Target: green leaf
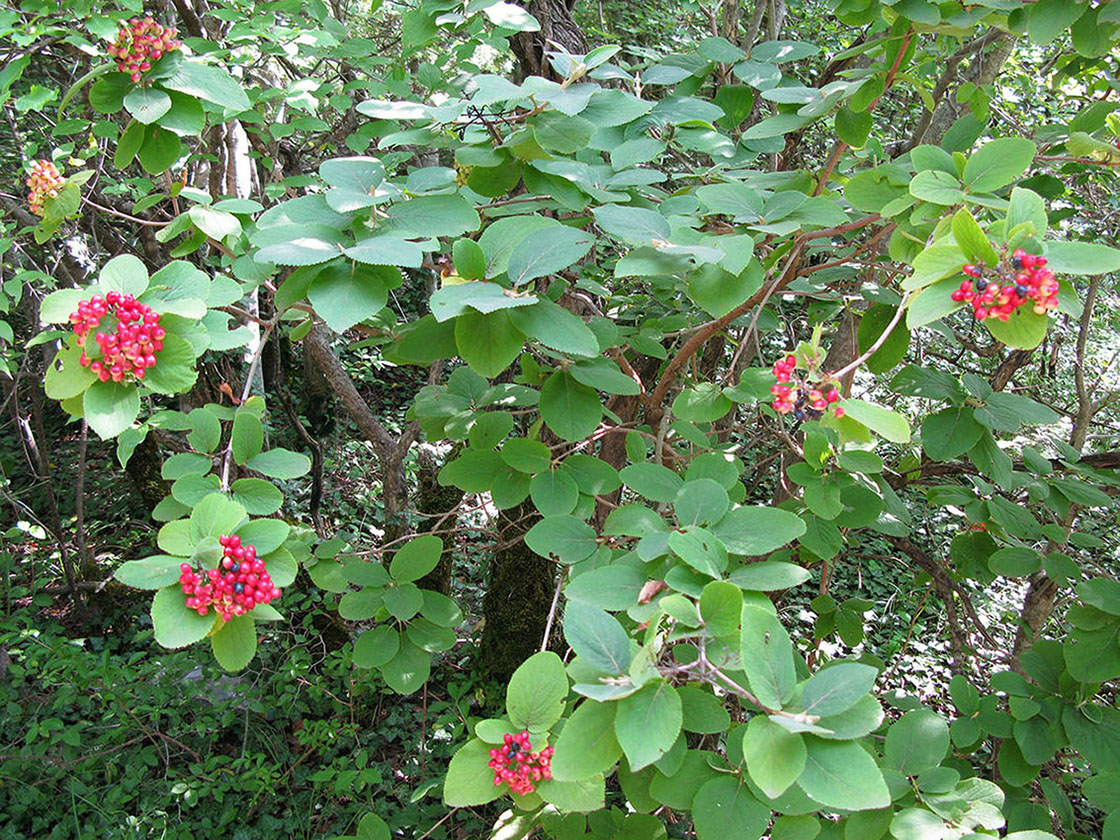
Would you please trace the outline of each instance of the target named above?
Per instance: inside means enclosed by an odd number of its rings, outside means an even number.
[[[565,639],[576,654],[588,664],[609,674],[625,674],[631,660],[629,637],[616,619],[603,610],[577,602],[567,604],[563,629]]]
[[[232,430],[231,444],[234,460],[237,465],[243,465],[261,452],[263,446],[264,430],[260,419],[248,411],[238,411],[234,419]]]
[[[226,498],[222,494],[215,493],[206,497],[193,508],[190,518],[190,536],[196,542],[206,537],[215,537],[232,534],[247,520],[246,510],[240,505]],[[170,553],[177,553],[165,548]]]
[[[595,242],[593,235],[575,228],[566,227],[550,228],[532,232],[512,249],[506,271],[512,284],[516,287],[535,279],[553,274],[571,265],[584,256]]]
[[[545,516],[570,514],[575,508],[579,499],[579,490],[574,480],[566,473],[560,470],[550,470],[538,474],[532,480],[530,486],[530,497],[540,513]]]
[[[458,195],[418,196],[409,200],[395,202],[387,212],[392,222],[390,229],[392,233],[425,238],[459,236],[465,233],[477,230],[481,223],[480,217],[473,207]]]
[[[700,613],[706,628],[716,637],[735,633],[738,628],[743,601],[742,592],[734,585],[725,581],[715,580],[704,586],[699,603]]]
[[[865,400],[847,399],[838,404],[845,409],[846,414],[887,440],[898,443],[908,443],[910,439],[910,430],[906,419],[895,411]]]
[[[730,511],[710,529],[731,553],[749,556],[767,555],[803,535],[806,529],[804,521],[792,512],[770,507],[758,506],[741,506]],[[732,581],[739,572],[745,572],[749,580],[751,566],[733,573]]]
[[[568,694],[568,679],[562,660],[553,651],[542,651],[532,656],[520,665],[511,677],[507,687],[506,704],[509,719],[515,728],[538,732],[549,730],[561,717]]]
[[[363,632],[354,643],[353,660],[356,666],[362,668],[379,668],[391,660],[398,652],[401,640],[398,632],[392,627],[388,625],[380,625]]]
[[[727,565],[727,553],[721,542],[705,529],[687,525],[683,530],[669,532],[668,547],[687,564],[700,573],[715,578],[720,578]]]
[[[375,266],[346,261],[333,263],[325,267],[312,281],[308,291],[308,298],[318,313],[334,331],[341,333],[358,323],[374,316],[386,305],[389,288],[396,286],[399,276],[396,269],[384,266]]]
[[[878,350],[867,360],[866,365],[869,371],[876,374],[886,373],[900,363],[908,350],[910,339],[909,329],[902,322],[895,324],[889,336]],[[880,337],[884,331],[891,323],[897,311],[897,307],[880,304],[871,304],[860,320],[858,331],[858,345],[861,353],[869,349]]]
[[[732,402],[715,383],[701,383],[693,387],[684,389],[674,400],[672,407],[673,413],[679,418],[698,423],[712,422],[725,416],[734,406]]]
[[[1042,566],[1042,557],[1032,549],[1014,546],[1009,546],[994,552],[988,559],[988,567],[993,573],[1007,577],[1022,577],[1032,574]]]
[[[430,655],[405,638],[396,655],[381,668],[382,675],[389,687],[399,694],[407,695],[415,692],[426,682],[430,674],[431,664]],[[492,773],[486,765],[486,759],[481,762],[484,771],[491,774],[489,781],[492,789]]]
[[[83,403],[84,414],[89,425],[103,440],[111,439],[132,425],[140,411],[140,398],[136,386],[120,383],[98,381],[94,383],[84,392]]]
[[[49,398],[61,401],[76,397],[84,392],[93,384],[98,382],[98,377],[86,367],[81,366],[79,362],[82,349],[76,346],[63,345],[47,368],[44,384],[45,393]]]
[[[653,210],[612,204],[605,204],[593,210],[596,222],[606,233],[623,242],[633,245],[649,245],[656,240],[668,240],[672,232],[668,220]]]
[[[385,607],[393,617],[401,621],[407,621],[417,614],[423,605],[423,596],[421,590],[412,582],[395,583],[382,593],[382,600]],[[411,689],[403,693],[411,693]]]
[[[581,573],[570,581],[563,590],[568,601],[579,601],[606,610],[621,610],[636,604],[642,587],[646,581],[646,576],[641,570],[632,566],[610,565]]]
[[[495,282],[472,281],[467,283],[444,286],[433,294],[429,302],[433,315],[437,321],[442,322],[460,315],[470,308],[482,313],[490,313],[510,308],[529,306],[537,303],[538,299],[532,295],[514,295]]]
[[[375,236],[360,241],[355,246],[344,248],[343,253],[352,260],[363,264],[379,266],[402,266],[412,268],[420,268],[423,262],[423,253],[419,245],[406,239],[392,236]]]
[[[792,588],[808,580],[811,576],[809,570],[791,563],[775,561],[763,561],[734,569],[728,577],[728,581],[740,588],[749,591],[770,592]],[[795,517],[800,526],[800,531],[804,532],[804,522],[799,517]],[[727,540],[721,537],[722,541],[727,545]]]
[[[556,351],[576,356],[593,357],[599,354],[599,345],[595,335],[580,317],[545,298],[541,298],[535,305],[520,307],[510,310],[509,316],[513,324],[527,336]]]
[[[675,689],[668,682],[660,682],[645,686],[639,691],[619,701],[615,722],[615,734],[632,770],[640,770],[656,761],[672,747],[681,731],[683,721],[681,700]]]
[[[488,378],[496,377],[510,365],[520,354],[526,337],[514,324],[509,313],[502,310],[485,314],[468,309],[460,315],[455,324],[455,336],[457,348],[464,361],[479,374]]]
[[[142,261],[130,254],[124,254],[111,259],[101,270],[98,277],[97,290],[103,294],[113,291],[138,297],[149,287],[149,275]]]
[[[802,735],[790,732],[764,715],[754,715],[743,730],[743,755],[750,777],[767,797],[778,798],[795,783],[805,767],[807,752]]]
[[[134,87],[123,99],[123,106],[139,123],[146,124],[153,123],[165,114],[171,109],[172,103],[170,96],[165,92],[157,88]]]
[[[1038,346],[1045,337],[1049,324],[1049,317],[1045,314],[1036,314],[1031,306],[1022,306],[1011,314],[1007,323],[996,318],[988,318],[983,321],[984,325],[995,339],[1015,348],[1029,350]]]
[[[787,631],[773,614],[757,606],[746,604],[742,608],[741,660],[753,693],[762,703],[771,708],[781,708],[786,701],[791,698],[796,681],[793,646]]]
[[[693,800],[692,811],[698,840],[741,840],[764,836],[771,817],[770,809],[755,798],[744,783],[733,776],[722,775],[705,783],[699,790]]]
[[[558,372],[549,377],[541,390],[540,405],[541,414],[549,428],[564,440],[573,441],[581,440],[596,430],[602,416],[602,406],[595,391],[582,384],[566,372]]]
[[[963,265],[968,261],[964,253],[958,245],[939,244],[930,246],[921,251],[913,260],[914,273],[900,284],[903,290],[910,291],[923,288],[948,276],[958,275]]]
[[[873,666],[852,662],[842,662],[820,670],[805,683],[802,692],[801,704],[805,713],[822,717],[843,713],[853,706],[872,689],[879,672]]]
[[[247,666],[255,654],[257,645],[257,637],[254,618],[249,613],[221,622],[216,632],[210,637],[212,650],[216,660],[223,669],[232,672],[238,671]]]
[[[1024,174],[1037,153],[1037,148],[1032,141],[1020,137],[998,138],[986,143],[976,152],[970,156],[964,168],[963,181],[972,193],[991,192],[1009,184]]]
[[[621,478],[627,487],[652,501],[669,503],[673,501],[684,484],[683,479],[676,473],[663,465],[646,462],[627,466],[620,473]]]
[[[143,382],[146,387],[155,392],[168,395],[187,392],[194,384],[198,376],[195,364],[197,354],[189,342],[177,335],[168,333],[163,340],[163,348],[156,354],[157,364],[147,369]]]
[[[951,460],[972,448],[980,438],[984,427],[974,419],[974,409],[959,406],[945,409],[929,416],[922,423],[922,437],[923,449],[928,456],[934,460],[942,461]]]
[[[536,791],[543,800],[553,805],[562,812],[579,813],[599,811],[603,810],[605,799],[605,780],[601,777],[594,777],[576,782],[564,782],[553,779],[541,781]]]
[[[909,193],[916,198],[935,204],[945,206],[958,204],[964,200],[965,194],[960,187],[960,183],[953,175],[939,170],[924,170],[916,174],[909,185]]]
[[[389,574],[398,582],[410,582],[422,578],[434,569],[438,564],[444,549],[443,541],[436,535],[425,535],[411,539],[394,554],[389,566]]]
[[[335,229],[324,224],[309,223],[305,224],[278,225],[259,229],[251,240],[259,249],[254,257],[257,263],[272,263],[291,266],[308,266],[321,264],[340,256],[343,252],[341,234]]]
[[[1060,0],[1041,0],[1027,8],[1027,31],[1032,41],[1040,45],[1046,45],[1067,31],[1082,15],[1088,8],[1087,4],[1071,3]]]
[[[872,128],[873,116],[868,110],[855,112],[845,107],[838,110],[835,117],[835,130],[838,137],[850,146],[857,149],[862,148],[866,142]]]
[[[805,768],[797,783],[809,798],[823,806],[849,811],[869,810],[887,807],[891,801],[891,797],[878,766],[870,754],[855,742],[824,740],[812,735],[804,735],[808,752]]]
[[[184,558],[165,555],[155,555],[144,559],[125,562],[114,572],[114,577],[123,584],[140,589],[161,589],[176,584],[181,573],[180,568]]]
[[[623,753],[614,732],[615,716],[618,704],[584,700],[567,721],[555,745],[555,752],[551,766],[553,777],[559,781],[579,781],[595,777],[611,769]]]
[[[456,271],[462,277],[469,280],[480,280],[485,278],[486,266],[486,256],[482,249],[477,242],[469,239],[459,239],[453,245],[453,259]]]
[[[981,228],[967,208],[962,207],[953,217],[952,224],[953,235],[960,247],[971,263],[981,264],[991,267],[997,265],[999,258],[988,237]]]
[[[730,716],[721,699],[697,685],[685,685],[677,689],[682,701],[683,727],[688,732],[711,734],[726,731],[730,725]]]
[[[168,170],[184,154],[184,147],[176,134],[169,130],[157,124],[153,124],[146,127],[144,139],[138,151],[138,158],[145,171],[153,175],[158,175]]]
[[[568,371],[578,381],[592,388],[612,394],[635,396],[641,392],[641,387],[635,380],[621,371],[616,361],[602,357],[582,361],[569,367]]]
[[[307,456],[281,448],[276,448],[261,453],[250,459],[245,466],[249,469],[259,472],[270,477],[285,480],[289,480],[301,477],[309,471],[312,464]]]
[[[582,520],[570,515],[546,516],[534,525],[525,535],[525,542],[533,551],[543,557],[554,557],[564,564],[571,564],[589,557],[597,550],[598,544],[597,537],[593,528]]]
[[[1011,191],[1010,200],[1005,223],[1005,231],[1008,235],[1021,224],[1028,223],[1033,226],[1033,235],[1040,240],[1048,228],[1048,216],[1044,200],[1036,193],[1031,190],[1015,186]]]
[[[937,766],[946,755],[949,745],[949,729],[942,717],[927,709],[917,709],[906,713],[888,729],[884,750],[884,761],[886,765],[894,768],[904,775],[915,776],[927,769]]]
[[[290,532],[290,526],[280,519],[261,518],[250,521],[236,529],[236,534],[241,537],[243,543],[256,546],[258,556],[265,557],[280,547],[286,540]]]
[[[1054,241],[1046,243],[1046,254],[1049,268],[1058,274],[1082,276],[1096,275],[1120,271],[1120,250],[1100,244],[1076,241]]]
[[[214,66],[205,65],[190,61],[184,61],[172,75],[160,81],[162,87],[210,102],[232,111],[239,112],[247,110],[252,106],[242,87],[224,69]]]
[[[906,323],[911,330],[941,319],[966,306],[964,302],[956,302],[951,299],[952,292],[959,288],[959,280],[955,277],[948,277],[923,288],[916,296],[912,297],[907,308]]]
[[[179,584],[175,583],[159,590],[153,598],[151,609],[154,633],[157,642],[165,647],[173,649],[181,648],[206,638],[218,617],[215,611],[211,611],[205,616],[201,616],[194,610],[188,609],[185,604],[185,597]]]
[[[446,806],[456,808],[483,805],[496,799],[500,794],[504,786],[493,785],[493,772],[488,766],[490,745],[473,738],[457,751],[450,762],[443,789],[443,801]]]

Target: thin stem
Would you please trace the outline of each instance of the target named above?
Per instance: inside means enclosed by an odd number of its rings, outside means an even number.
[[[261,360],[263,349],[276,325],[269,323],[265,328],[262,333],[257,347],[253,355],[241,396],[239,404],[244,404],[251,394],[252,385]],[[223,455],[222,469],[220,483],[221,490],[226,493],[229,489],[229,476],[233,458],[233,442],[232,433]]]
[[[122,218],[140,225],[156,227],[166,227],[171,222],[145,220],[99,204],[83,196],[82,202],[96,209],[116,217]]]
[[[900,321],[906,309],[906,305],[912,293],[908,293],[905,299],[900,303],[894,316],[877,340],[861,355],[849,364],[829,375],[831,379],[840,379],[845,375],[856,369],[865,362],[879,350],[889,338],[891,334]]]
[[[540,650],[542,652],[548,649],[548,645],[552,630],[553,623],[557,611],[559,598],[564,580],[564,575],[562,572],[558,578],[547,619]]]

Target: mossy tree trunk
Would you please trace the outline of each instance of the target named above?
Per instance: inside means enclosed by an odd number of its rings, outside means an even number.
[[[417,522],[416,532],[420,534],[452,527],[457,520],[457,514],[444,518],[446,514],[455,509],[462,501],[465,492],[455,486],[443,486],[438,483],[437,476],[442,465],[428,448],[420,447],[417,452],[418,464],[417,509],[423,514],[432,514]],[[445,549],[436,568],[415,583],[421,588],[450,596],[453,567],[453,534],[436,534],[444,541]],[[450,461],[458,457],[461,447],[454,447],[445,460]]]
[[[539,519],[531,502],[526,502],[519,506],[501,513],[498,518],[499,543],[491,558],[489,583],[483,601],[484,626],[479,653],[479,665],[486,676],[498,680],[507,680],[522,662],[540,649],[555,589],[556,567],[554,563],[535,554],[524,542],[524,534]]]
[[[170,493],[170,483],[162,477],[163,454],[158,442],[151,432],[137,446],[129,459],[125,470],[133,484],[137,494],[149,512]]]

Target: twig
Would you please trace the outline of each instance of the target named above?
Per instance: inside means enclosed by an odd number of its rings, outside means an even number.
[[[906,311],[906,305],[912,293],[908,293],[898,307],[894,316],[882,333],[866,351],[849,364],[828,375],[833,379],[840,379],[845,375],[855,370],[877,352],[886,342]]]
[[[540,650],[542,652],[548,649],[549,641],[552,629],[553,622],[557,611],[559,598],[564,580],[564,574],[561,573],[558,578],[547,619]]]
[[[263,349],[276,324],[268,323],[262,333],[256,349],[251,360],[239,404],[243,405],[250,396],[253,382],[262,357]],[[229,478],[233,457],[233,437],[231,432],[230,439],[223,454],[220,488],[222,492],[229,492]]]

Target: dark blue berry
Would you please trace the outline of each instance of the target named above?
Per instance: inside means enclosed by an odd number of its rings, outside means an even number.
[[[239,562],[235,562],[231,567],[231,571],[235,573],[239,572],[241,565]]]
[[[1022,268],[1022,260],[1018,257],[1014,257],[1012,260],[1012,264],[1015,269],[1018,270]]]
[[[237,593],[242,593],[244,589],[244,584],[240,582],[234,584],[234,591]]]
[[[980,279],[975,283],[977,291],[983,292],[987,287],[989,285],[989,281],[985,279]]]
[[[1016,293],[1021,297],[1025,298],[1027,295],[1029,290],[1027,286],[1020,284],[1015,287]]]
[[[794,414],[795,419],[801,421],[805,419],[805,412],[800,410],[796,410]]]

